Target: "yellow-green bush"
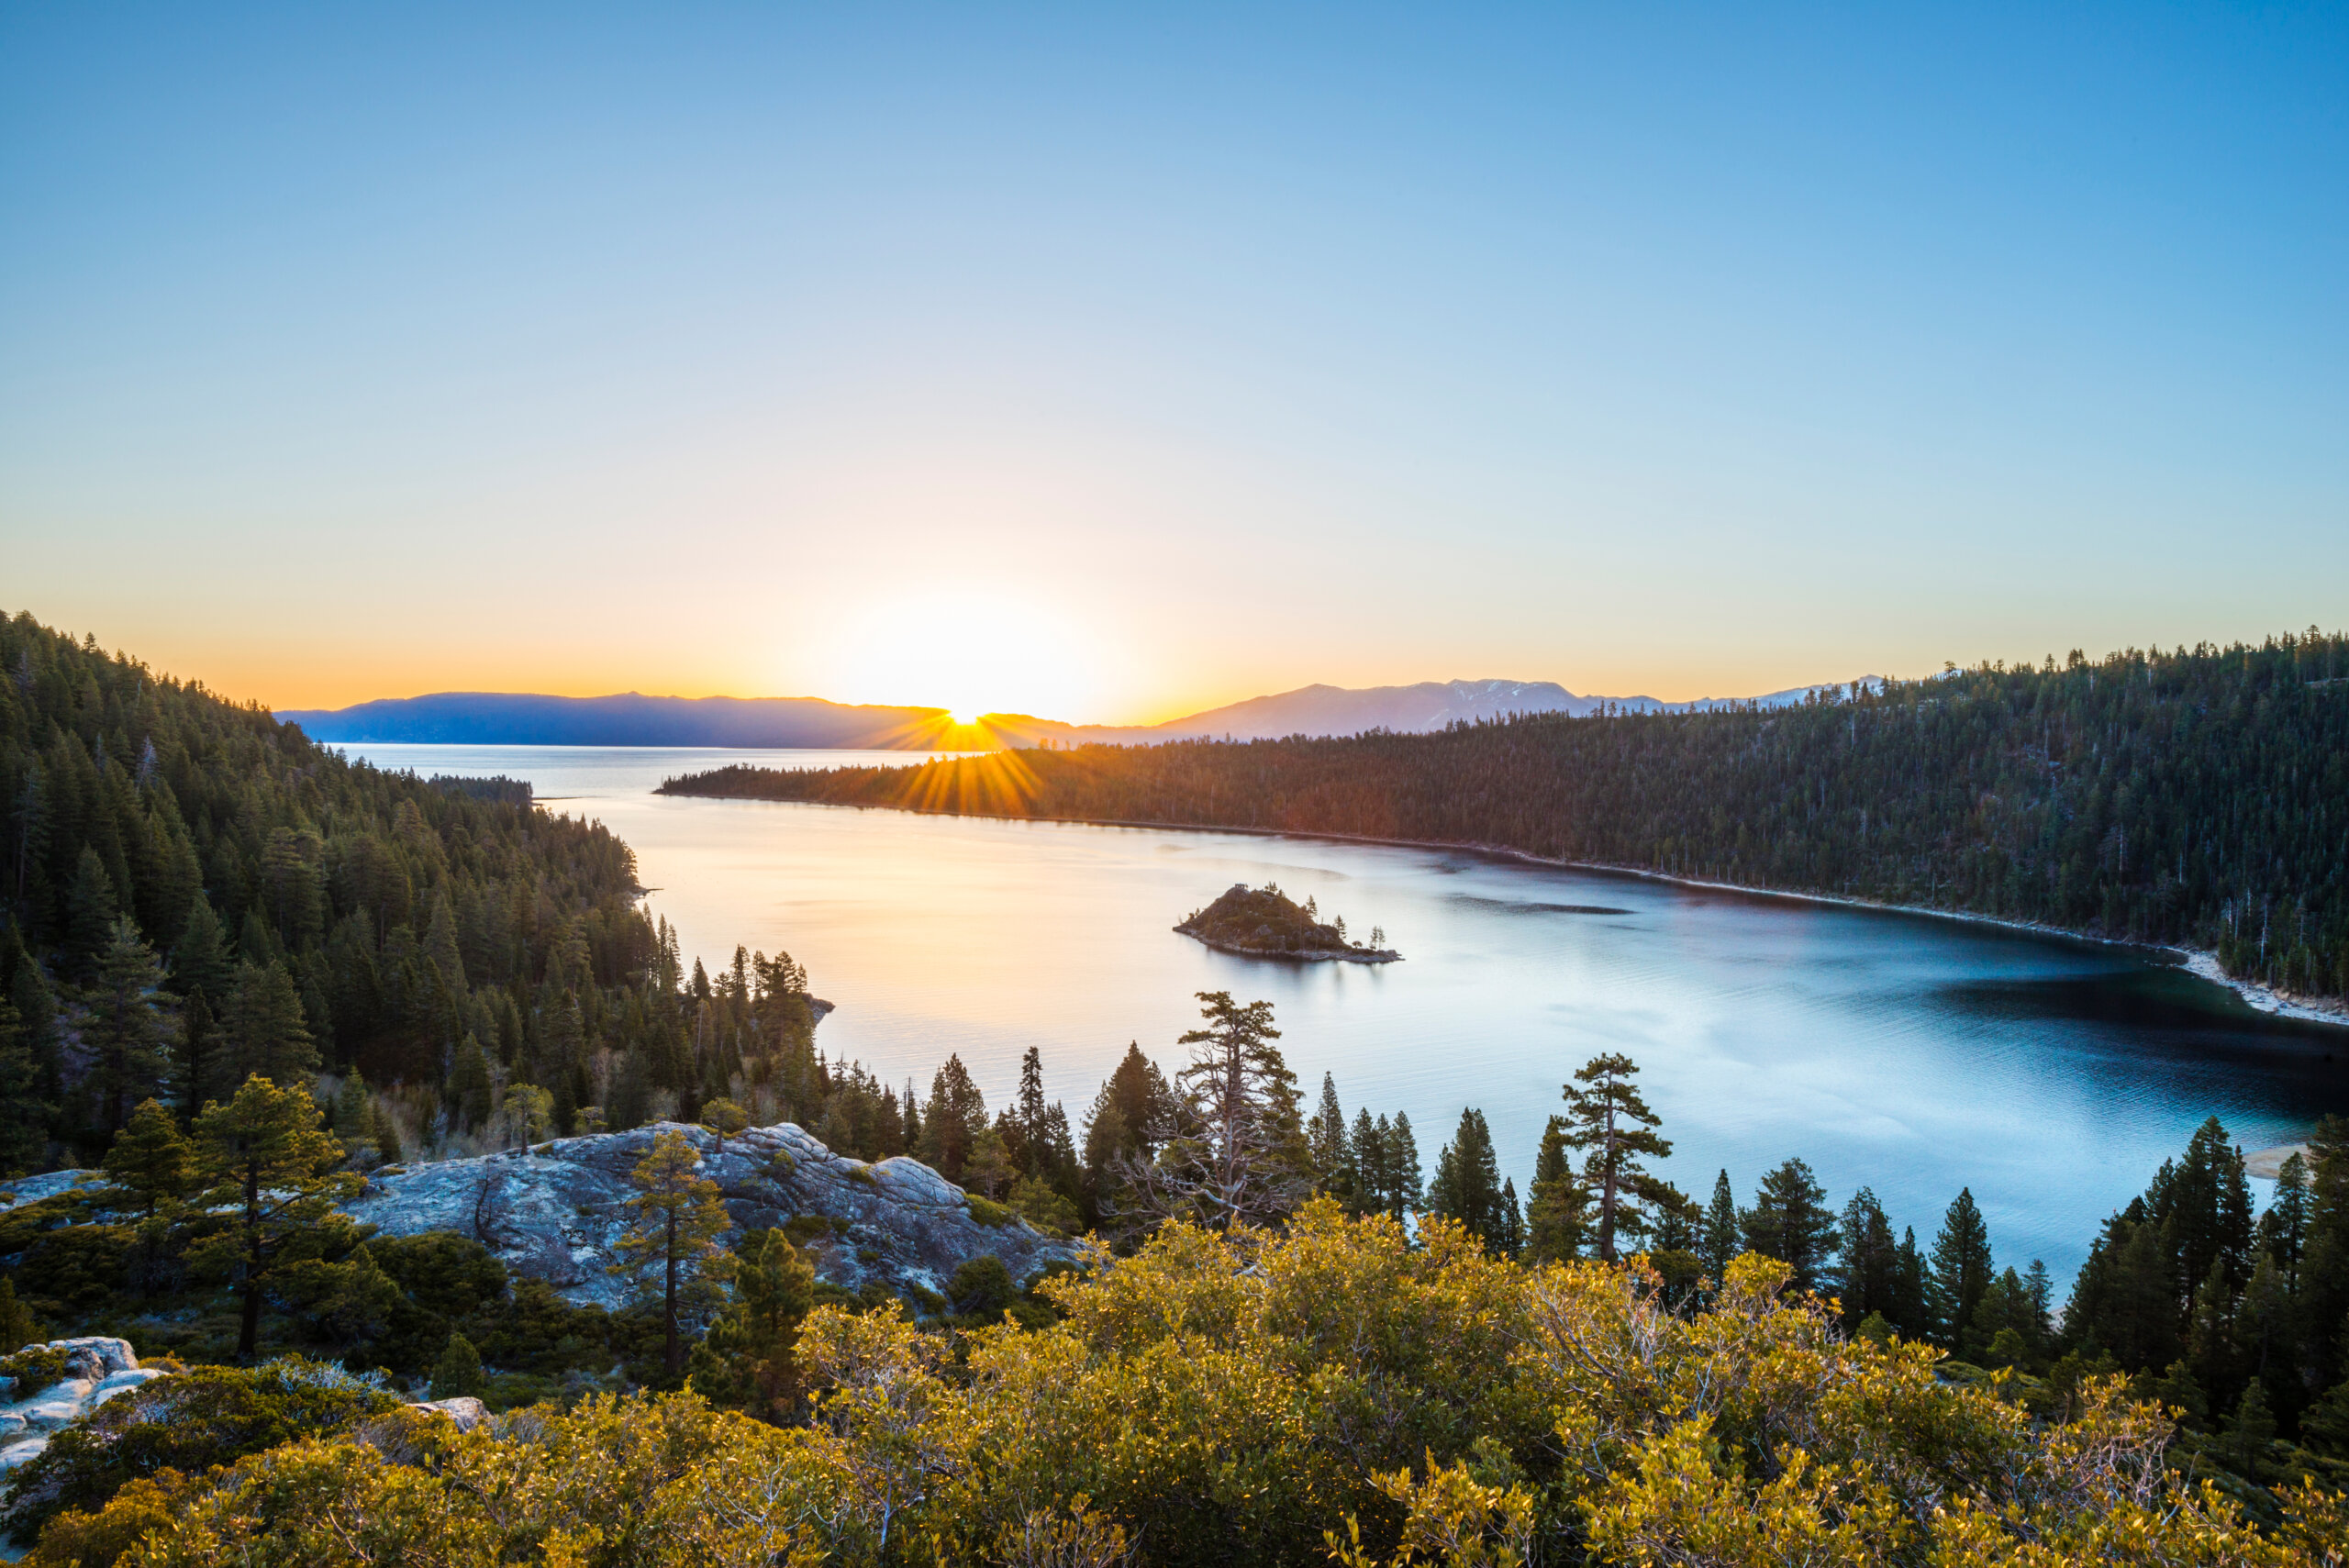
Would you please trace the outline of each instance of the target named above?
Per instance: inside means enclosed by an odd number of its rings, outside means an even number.
[[[1031,1331],[1011,1323],[951,1337],[923,1329],[896,1310],[811,1312],[798,1351],[816,1399],[807,1427],[776,1429],[678,1395],[516,1412],[467,1434],[409,1416],[247,1458],[202,1485],[162,1523],[148,1491],[118,1498],[152,1533],[122,1561],[147,1568],[338,1568],[364,1563],[642,1565],[1280,1562],[1376,1565],[1891,1563],[2028,1568],[2062,1562],[2339,1564],[2344,1506],[2335,1495],[2286,1494],[2282,1531],[2262,1535],[2221,1495],[2184,1485],[2161,1462],[2170,1424],[2110,1380],[2084,1386],[2066,1424],[2044,1424],[1998,1390],[1942,1381],[1929,1349],[1845,1339],[1821,1303],[1787,1295],[1780,1264],[1742,1258],[1703,1313],[1676,1315],[1645,1266],[1576,1262],[1527,1270],[1492,1260],[1459,1229],[1431,1222],[1416,1248],[1386,1219],[1352,1220],[1322,1202],[1277,1238],[1168,1228],[1136,1256],[1041,1285],[1063,1316]],[[73,1515],[50,1528],[107,1540],[106,1518]]]

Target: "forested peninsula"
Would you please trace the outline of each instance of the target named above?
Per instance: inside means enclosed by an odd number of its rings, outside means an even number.
[[[2046,925],[2093,935],[2212,951],[2230,976],[2305,996],[2349,995],[2349,639],[2311,630],[2250,645],[2129,651],[1862,684],[1793,706],[1671,714],[1542,715],[1462,725],[1431,734],[1024,751],[910,767],[781,771],[733,766],[666,782],[662,792],[1000,816],[1285,831],[1479,846],[1771,890],[1862,899]]]
[[[752,1114],[848,1129],[898,1114],[893,1092],[818,1061],[805,974],[787,956],[741,953],[715,977],[681,962],[674,938],[643,913],[630,849],[599,825],[536,808],[518,780],[429,780],[347,760],[255,706],[240,706],[16,615],[0,630],[0,1172],[95,1159],[146,1097],[198,1107],[258,1073],[283,1081],[326,1073],[385,1153],[475,1154],[524,1137],[633,1126],[740,1092]]]

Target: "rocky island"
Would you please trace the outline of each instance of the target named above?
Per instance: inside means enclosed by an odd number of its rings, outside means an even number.
[[[1375,928],[1369,943],[1354,943],[1346,937],[1342,917],[1322,924],[1311,897],[1301,906],[1271,884],[1259,890],[1237,883],[1207,906],[1172,929],[1221,952],[1308,962],[1335,961],[1377,963],[1397,962],[1402,955],[1384,945],[1384,933]]]

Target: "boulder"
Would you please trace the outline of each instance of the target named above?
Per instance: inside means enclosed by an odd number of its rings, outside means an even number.
[[[987,1253],[1000,1257],[1015,1279],[1026,1281],[1054,1262],[1075,1262],[1082,1251],[1075,1243],[1047,1236],[992,1204],[981,1207],[929,1166],[903,1157],[870,1163],[837,1154],[794,1123],[750,1129],[720,1140],[707,1129],[665,1123],[625,1132],[570,1138],[493,1156],[422,1164],[377,1176],[348,1208],[356,1218],[395,1236],[445,1230],[473,1238],[499,1257],[517,1276],[543,1279],[573,1303],[620,1307],[629,1297],[627,1281],[608,1272],[628,1227],[631,1173],[662,1132],[681,1132],[695,1146],[736,1228],[782,1227],[796,1217],[823,1220],[821,1229],[803,1224],[796,1239],[821,1280],[854,1293],[874,1281],[900,1295],[917,1287],[941,1295],[957,1266]]]
[[[454,1396],[449,1398],[410,1404],[407,1408],[447,1416],[456,1426],[460,1432],[469,1432],[488,1418],[486,1408],[480,1399],[471,1396]]]
[[[160,1369],[140,1369],[129,1342],[117,1337],[84,1336],[24,1347],[18,1354],[46,1351],[61,1353],[67,1375],[25,1399],[0,1407],[0,1474],[5,1474],[44,1451],[49,1434],[80,1420],[109,1397],[167,1373]]]

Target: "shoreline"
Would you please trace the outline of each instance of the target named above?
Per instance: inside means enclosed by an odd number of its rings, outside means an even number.
[[[2274,1017],[2349,1029],[2349,1004],[2285,994],[2261,984],[2226,975],[2211,951],[2098,935],[2039,922],[1860,897],[1754,886],[1696,878],[1640,867],[1540,855],[1508,846],[1457,840],[1429,840],[1308,830],[1153,821],[995,814],[846,802],[777,800],[765,797],[685,792],[675,797],[798,805],[1020,823],[1045,823],[1160,831],[1188,831],[1466,852],[1546,867],[1620,874],[1705,890],[1957,921],[2166,956],[2191,973],[2232,992],[2253,1010]]]
[[[1382,964],[1402,962],[1400,953],[1391,950],[1369,950],[1348,952],[1324,951],[1298,951],[1273,949],[1252,949],[1219,941],[1178,927],[1170,929],[1198,942],[1210,950],[1229,955],[1292,962],[1350,962]]]

